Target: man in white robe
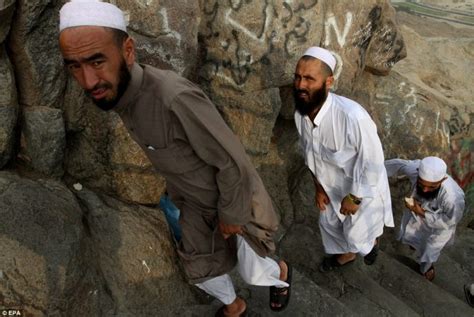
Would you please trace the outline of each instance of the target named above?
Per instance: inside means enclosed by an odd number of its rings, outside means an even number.
[[[368,265],[373,264],[377,255],[377,239],[383,232],[383,225],[393,227],[393,219],[388,181],[384,164],[384,156],[376,126],[367,112],[361,105],[347,98],[328,92],[334,82],[333,73],[336,61],[330,52],[319,47],[310,47],[299,61],[296,68],[294,81],[295,113],[294,117],[306,163],[312,173],[316,189],[316,205],[320,211],[319,224],[325,252],[333,256],[324,259],[319,269],[324,272],[354,261],[357,254],[361,254]]]
[[[454,241],[456,227],[462,217],[465,205],[464,194],[459,186],[446,172],[447,168],[444,161],[436,157],[427,157],[422,160],[409,160],[397,159],[387,160],[385,164],[389,176],[404,176],[408,177],[412,185],[411,197],[407,198],[405,202],[407,209],[404,213],[402,218],[399,235],[399,240],[417,250],[417,254],[420,265],[420,272],[429,280],[433,280],[435,275],[433,263],[437,261],[443,248]]]

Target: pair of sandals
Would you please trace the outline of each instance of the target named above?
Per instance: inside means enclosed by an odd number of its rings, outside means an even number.
[[[331,271],[337,268],[353,263],[356,259],[356,257],[353,259],[343,264],[341,264],[338,260],[339,255],[336,254],[329,257],[324,258],[324,259],[319,268],[320,272],[326,272]],[[364,263],[367,265],[373,265],[375,262],[379,252],[378,241],[378,239],[376,243],[370,252],[366,255],[364,257]]]

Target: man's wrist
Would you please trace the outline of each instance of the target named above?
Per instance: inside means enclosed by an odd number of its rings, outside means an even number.
[[[357,197],[350,193],[347,196],[350,201],[354,204],[356,205],[360,205],[362,201],[362,198]]]

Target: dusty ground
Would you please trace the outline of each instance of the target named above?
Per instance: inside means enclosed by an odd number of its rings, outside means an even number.
[[[422,3],[441,7],[460,11],[467,11],[473,13],[474,13],[474,0],[424,0],[420,2]]]
[[[461,107],[464,113],[474,113],[474,106],[471,100],[474,100],[474,92],[472,81],[474,70],[474,27],[450,23],[432,18],[426,18],[413,15],[403,12],[398,12],[397,17],[407,47],[408,57],[394,66],[395,70],[415,83],[430,91],[450,104],[457,107]]]

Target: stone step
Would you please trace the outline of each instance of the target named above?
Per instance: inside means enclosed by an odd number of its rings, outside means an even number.
[[[334,272],[322,273],[318,270],[320,264],[324,256],[318,228],[313,229],[305,225],[295,225],[287,233],[285,237],[280,244],[282,255],[292,263],[304,274],[314,281],[317,285],[325,290],[333,297],[337,299],[345,305],[355,314],[361,316],[375,315],[380,316],[418,316],[417,312],[401,300],[390,291],[383,287],[366,272],[364,270],[366,266],[363,261],[359,256],[355,262]]]
[[[464,284],[474,283],[474,235],[471,229],[466,228],[460,232],[457,232],[454,244],[443,249],[439,259],[435,265],[435,271],[436,275],[432,283],[464,302],[465,301]],[[401,263],[410,268],[415,272],[418,272],[418,265],[416,261],[415,251],[409,249],[409,247],[398,242],[393,242],[386,247],[385,252]]]
[[[283,312],[273,312],[269,307],[269,287],[248,286],[235,271],[231,274],[237,294],[246,300],[248,316],[352,316],[360,316],[353,313],[339,301],[331,296],[312,281],[308,279],[296,270],[293,271],[291,298],[289,306]],[[215,299],[210,305],[199,305],[180,307],[172,311],[170,316],[187,316],[191,317],[198,316],[213,316],[223,303]]]
[[[415,267],[410,266],[410,264],[406,265],[388,254],[381,251],[375,265],[361,267],[361,270],[370,278],[392,294],[420,315],[425,316],[444,316],[451,314],[454,316],[472,316],[473,312],[471,308],[463,301],[444,289],[433,283],[426,280],[422,275],[417,272],[418,265],[416,263]]]

